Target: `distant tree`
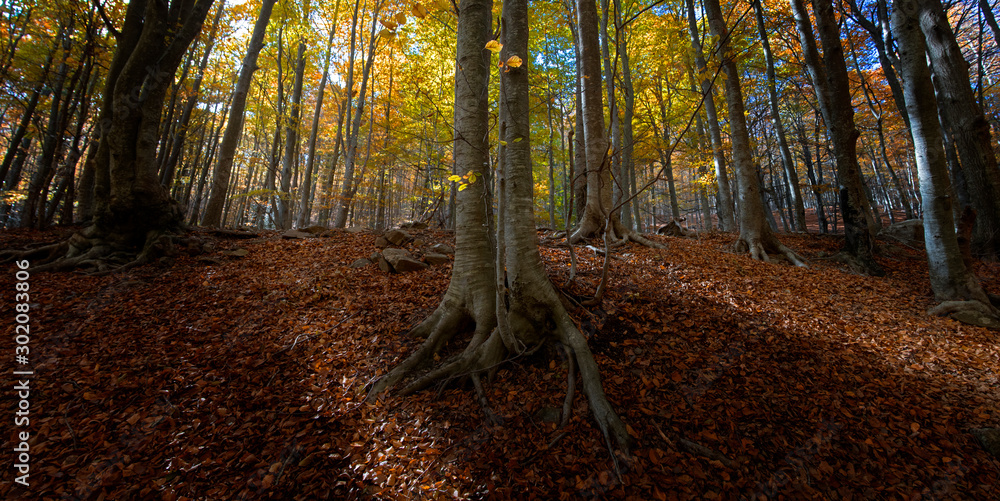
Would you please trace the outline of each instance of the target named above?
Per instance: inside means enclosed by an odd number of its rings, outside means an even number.
[[[725,91],[730,127],[734,169],[737,177],[739,198],[738,213],[739,237],[735,245],[736,251],[747,252],[755,259],[770,262],[769,254],[783,255],[798,266],[806,266],[801,257],[780,242],[768,224],[761,196],[761,187],[756,165],[753,163],[749,133],[746,122],[744,102],[739,73],[729,43],[729,31],[724,20],[719,0],[703,0],[711,33],[719,45],[717,51],[722,71],[725,76]]]
[[[254,72],[258,69],[257,58],[264,45],[263,41],[273,8],[276,0],[263,0],[247,50],[242,63],[236,85],[233,90],[229,116],[220,148],[218,165],[216,167],[211,185],[211,193],[202,221],[203,226],[216,227],[221,226],[224,207],[236,151],[243,132],[245,111],[249,92]]]

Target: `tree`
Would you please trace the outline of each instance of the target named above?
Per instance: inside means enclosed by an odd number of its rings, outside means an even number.
[[[686,0],[688,24],[695,56],[695,61],[699,74],[704,73],[700,81],[701,91],[705,98],[704,102],[706,117],[714,159],[716,178],[718,186],[717,197],[717,210],[719,218],[719,226],[722,231],[734,231],[738,229],[734,215],[732,194],[720,128],[713,92],[713,80],[707,72],[707,65],[703,52],[694,5],[694,0]]]
[[[474,336],[461,354],[415,379],[403,390],[404,394],[419,390],[437,381],[468,375],[489,418],[498,419],[491,411],[479,378],[510,356],[535,352],[545,342],[557,341],[567,350],[570,360],[570,386],[563,418],[567,419],[575,386],[575,367],[579,367],[583,392],[604,435],[627,451],[628,433],[603,393],[597,366],[582,334],[569,317],[546,274],[538,250],[534,225],[528,94],[528,64],[527,0],[509,0],[504,3],[502,22],[500,125],[500,164],[496,176],[498,217],[495,236],[490,234],[490,200],[487,192],[489,147],[485,133],[488,129],[487,86],[491,65],[487,44],[489,36],[491,1],[465,0],[459,6],[455,115],[455,154],[458,172],[467,171],[468,187],[459,193],[456,235],[457,245],[451,283],[438,309],[411,332],[428,336],[419,349],[372,386],[368,398],[375,398],[433,356],[463,325],[474,324]]]
[[[163,1],[135,0],[129,3],[105,86],[105,103],[111,106],[100,148],[105,148],[106,156],[97,155],[95,191],[96,208],[92,225],[66,241],[26,252],[24,256],[44,256],[43,261],[37,261],[36,269],[91,266],[104,270],[110,260],[119,256],[128,256],[125,268],[143,264],[172,245],[173,236],[183,231],[181,210],[161,185],[157,174],[156,153],[162,108],[174,74],[191,42],[198,34],[214,0],[187,0]]]
[[[989,123],[977,102],[972,89],[967,63],[963,56],[940,0],[922,0],[916,3],[919,9],[920,26],[924,36],[939,108],[939,113],[945,134],[953,139],[960,161],[960,168],[964,176],[971,204],[977,213],[973,235],[973,245],[978,254],[991,259],[1000,258],[1000,169],[994,152]]]
[[[739,197],[738,211],[739,237],[734,247],[739,252],[749,252],[754,259],[770,262],[769,253],[783,255],[798,266],[805,266],[804,261],[793,251],[782,244],[776,237],[768,224],[761,196],[761,189],[756,167],[753,163],[748,129],[746,123],[745,111],[739,72],[732,54],[729,41],[730,34],[724,20],[719,0],[705,0],[704,4],[711,33],[718,42],[717,53],[725,80],[725,91],[730,127],[734,169],[736,173]]]
[[[929,49],[920,32],[922,9],[920,0],[898,0],[892,12],[892,23],[899,40],[900,68],[909,117],[922,198],[925,244],[929,265],[930,282],[936,298],[943,303],[930,311],[939,314],[952,314],[968,321],[970,314],[977,323],[1000,328],[1000,311],[995,307],[967,265],[960,251],[953,213],[950,180],[947,171],[935,93],[925,55]]]
[[[765,25],[761,0],[754,0],[753,2],[760,39],[767,66],[767,83],[771,117],[776,134],[783,168],[790,185],[791,203],[793,207],[793,216],[795,231],[806,232],[805,213],[801,192],[798,175],[787,140],[785,130],[780,117],[776,80],[774,60]]]
[[[804,0],[790,0],[799,33],[804,57],[824,120],[830,134],[840,184],[841,206],[845,229],[845,250],[852,263],[861,271],[869,275],[880,276],[885,274],[872,255],[874,245],[871,227],[873,218],[857,157],[857,140],[860,134],[855,126],[851,92],[839,27],[834,15],[832,0],[812,0],[817,30],[824,51],[820,57],[813,32],[812,25]]]
[[[235,155],[243,130],[246,104],[254,72],[258,69],[257,58],[264,45],[263,41],[273,8],[276,0],[263,0],[259,14],[240,71],[232,96],[232,102],[229,109],[229,118],[220,148],[219,159],[213,178],[211,193],[202,222],[204,226],[217,227],[221,225],[224,205],[229,185]]]

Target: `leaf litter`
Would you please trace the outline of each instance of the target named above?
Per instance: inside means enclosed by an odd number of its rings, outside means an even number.
[[[634,499],[997,499],[1000,462],[983,451],[968,430],[1000,425],[1000,334],[924,314],[933,303],[923,252],[888,245],[879,261],[889,272],[886,278],[857,277],[825,257],[837,251],[839,238],[783,235],[783,241],[810,259],[811,269],[761,263],[727,251],[732,236],[715,234],[696,239],[661,238],[666,251],[626,245],[612,264],[609,291],[601,306],[585,310],[577,305],[597,287],[603,257],[582,248],[577,279],[570,284],[567,249],[548,245],[541,248],[550,275],[594,350],[608,395],[636,441],[620,482],[581,396],[565,429],[549,418],[565,396],[567,366],[557,350],[507,362],[485,390],[503,425],[488,426],[470,388],[457,384],[404,398],[390,394],[373,403],[364,403],[364,387],[419,346],[404,333],[435,308],[449,281],[450,266],[388,276],[375,266],[352,269],[347,264],[373,253],[376,234],[337,232],[330,238],[282,240],[276,232],[250,241],[219,240],[219,258],[212,263],[181,255],[172,267],[150,266],[106,277],[45,273],[31,276],[32,309],[31,484],[27,491],[11,483],[0,484],[0,497],[30,493],[39,498],[112,499],[574,499],[588,497]],[[4,248],[55,238],[54,232],[14,231],[0,237]],[[997,291],[1000,264],[981,263],[976,270],[989,291]],[[450,243],[449,233],[424,230],[423,240]],[[3,407],[13,409],[13,392],[6,391]],[[245,257],[220,252],[246,248]],[[463,346],[456,340],[441,357]],[[3,295],[5,312],[13,296]]]

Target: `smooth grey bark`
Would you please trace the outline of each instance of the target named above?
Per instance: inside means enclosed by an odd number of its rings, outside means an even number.
[[[777,238],[768,223],[761,197],[761,188],[756,167],[752,158],[749,132],[747,126],[739,72],[735,63],[729,43],[729,32],[724,20],[719,0],[705,0],[704,4],[711,34],[718,44],[717,52],[725,79],[725,90],[730,128],[734,169],[736,174],[739,197],[738,209],[739,213],[739,238],[733,247],[739,252],[748,252],[754,259],[770,262],[769,254],[781,254],[798,266],[805,266],[803,260],[793,251],[782,244]]]
[[[488,0],[464,0],[459,6],[456,57],[454,121],[455,135],[453,145],[456,174],[463,175],[471,170],[478,178],[456,194],[456,252],[449,287],[436,310],[411,331],[410,335],[427,338],[420,348],[373,385],[370,394],[375,395],[388,389],[444,346],[449,339],[471,324],[474,330],[473,343],[482,344],[496,326],[494,249],[491,244],[492,210],[487,188],[490,179],[489,110],[489,82],[492,52],[485,49],[491,33],[492,2]]]
[[[629,34],[628,26],[622,26],[622,6],[620,0],[614,0],[617,48],[616,52],[621,61],[622,69],[622,83],[621,88],[624,100],[624,105],[621,129],[621,164],[619,182],[624,197],[632,200],[631,204],[626,203],[622,208],[621,217],[625,229],[640,232],[642,228],[639,215],[638,200],[636,194],[633,121],[635,106],[635,92],[632,79],[632,72],[628,46]]]
[[[940,0],[921,0],[912,4],[918,9],[920,25],[925,38],[927,55],[930,62],[940,116],[946,138],[954,141],[971,204],[977,213],[973,233],[973,248],[977,254],[992,259],[1000,258],[1000,171],[993,148],[990,126],[973,93],[967,63],[963,56]]]
[[[663,85],[661,80],[657,77],[655,87],[655,95],[659,109],[660,119],[662,123],[661,127],[656,127],[654,122],[653,132],[660,145],[658,149],[660,161],[663,166],[663,172],[667,182],[671,217],[676,221],[680,221],[680,212],[675,182],[670,148],[671,134],[671,129],[666,110],[671,104],[671,96],[668,92],[665,102],[663,96]]]
[[[935,93],[925,55],[929,48],[920,32],[920,26],[924,13],[919,0],[898,0],[892,15],[893,26],[899,38],[900,67],[904,85],[922,197],[925,244],[928,257],[931,286],[937,299],[943,301],[975,301],[989,308],[995,317],[996,312],[978,281],[967,267],[960,251],[953,217],[950,181],[946,167]]]
[[[864,190],[863,180],[857,157],[857,140],[860,135],[854,124],[854,115],[849,81],[839,27],[835,18],[831,0],[812,0],[816,26],[823,52],[821,56],[817,47],[809,14],[803,0],[791,0],[792,10],[795,18],[804,57],[823,117],[830,135],[840,186],[842,215],[845,229],[845,243],[844,250],[852,259],[859,270],[872,276],[881,276],[885,274],[872,255],[874,246],[873,235],[875,227],[870,204]]]
[[[777,90],[774,60],[769,41],[763,15],[763,8],[760,0],[754,0],[753,5],[755,12],[758,30],[767,67],[766,74],[771,117],[777,138],[781,161],[788,184],[788,191],[791,197],[790,203],[792,208],[794,227],[797,232],[806,232],[805,214],[798,174],[788,143],[784,126],[781,120],[779,106],[779,99]]]
[[[578,0],[577,4],[580,63],[578,74],[580,84],[582,108],[577,113],[582,115],[583,139],[585,151],[586,186],[587,190],[583,212],[580,219],[580,225],[572,235],[570,240],[575,241],[597,234],[603,230],[605,221],[612,206],[612,183],[608,141],[605,131],[597,8],[595,0]]]
[[[734,205],[726,160],[712,87],[712,79],[708,72],[694,7],[694,0],[687,0],[686,4],[689,30],[695,55],[695,61],[698,72],[702,75],[700,83],[702,93],[705,97],[704,102],[707,123],[712,146],[717,184],[717,210],[720,230],[728,232],[738,231],[734,213]]]
[[[222,221],[223,210],[235,155],[243,131],[246,103],[254,71],[258,70],[257,59],[264,44],[264,38],[275,0],[264,0],[248,45],[247,53],[243,60],[236,85],[233,91],[228,120],[219,153],[219,161],[213,176],[209,201],[205,209],[202,225],[212,227],[218,227]]]

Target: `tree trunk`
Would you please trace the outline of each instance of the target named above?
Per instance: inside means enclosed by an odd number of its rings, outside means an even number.
[[[794,225],[795,231],[806,232],[804,204],[802,198],[798,175],[787,140],[785,130],[780,117],[779,102],[776,85],[775,65],[763,17],[763,8],[760,0],[754,0],[753,4],[755,11],[759,35],[767,66],[767,81],[771,118],[776,134],[783,168],[789,185]]]
[[[358,99],[357,109],[353,111],[353,123],[349,122],[346,140],[344,177],[341,194],[333,224],[334,228],[344,228],[347,222],[347,218],[358,184],[355,179],[356,157],[356,152],[359,139],[361,121],[363,116],[366,96],[366,89],[375,55],[378,39],[376,30],[378,25],[377,19],[380,10],[377,6],[372,15],[372,24],[369,37],[369,44],[363,69]],[[352,49],[354,38],[352,32]],[[347,91],[352,93],[352,88]]]
[[[232,101],[229,111],[229,117],[219,153],[219,162],[216,167],[211,186],[211,192],[201,225],[211,227],[217,227],[221,225],[224,205],[237,147],[242,136],[247,98],[254,73],[257,68],[257,58],[264,45],[263,41],[273,8],[276,0],[263,0],[260,12],[256,21],[232,96]]]
[[[976,101],[971,85],[968,67],[946,16],[943,6],[939,0],[920,0],[914,4],[919,8],[921,28],[925,36],[927,52],[933,74],[933,80],[937,94],[939,112],[945,135],[954,140],[971,203],[977,214],[973,235],[973,248],[977,254],[992,259],[1000,258],[1000,171],[993,148],[989,123]]]
[[[712,147],[718,188],[717,195],[717,209],[719,226],[722,231],[731,232],[738,230],[734,214],[734,205],[721,135],[720,124],[714,99],[712,79],[708,72],[707,64],[705,60],[694,7],[694,0],[687,0],[687,13],[689,29],[695,54],[695,60],[698,72],[704,75],[700,83],[702,93],[705,97],[704,104],[706,116]]]
[[[864,190],[862,177],[857,158],[857,141],[859,134],[854,124],[850,87],[839,29],[830,0],[812,0],[817,29],[823,49],[822,58],[816,45],[809,14],[803,0],[791,0],[805,60],[832,143],[842,195],[840,201],[848,206],[841,206],[845,229],[845,250],[859,270],[872,276],[883,276],[884,272],[872,255],[874,245],[871,208]]]
[[[175,172],[181,156],[190,126],[191,117],[200,97],[201,87],[214,45],[216,36],[224,11],[225,2],[221,2],[217,10],[205,46],[203,55],[198,67],[198,72],[192,85],[191,93],[185,103],[173,134],[171,142],[164,155],[163,173],[162,177],[164,186],[170,191],[174,183]]]
[[[305,67],[305,41],[300,38],[297,50],[296,65],[288,120],[286,124],[285,141],[279,192],[277,198],[277,209],[276,224],[279,229],[289,229],[292,224],[292,208],[295,207],[292,187],[293,169],[297,164],[299,149],[299,137],[303,83]]]
[[[336,5],[333,25],[328,41],[323,72],[317,93],[315,109],[307,149],[307,163],[301,191],[299,214],[297,224],[300,228],[308,226],[310,220],[312,195],[315,182],[313,181],[316,156],[316,146],[325,92],[329,74],[329,69],[332,52],[332,46],[335,37],[337,12],[340,4],[338,0]]]
[[[892,16],[893,26],[899,39],[900,62],[913,140],[922,196],[925,243],[928,258],[931,285],[937,299],[943,301],[963,301],[976,302],[995,318],[997,313],[976,278],[966,266],[960,251],[952,212],[951,191],[942,148],[942,138],[937,113],[936,98],[925,56],[928,50],[919,28],[924,16],[917,7],[921,0],[897,0]]]
[[[718,0],[705,0],[704,4],[712,36],[718,41],[718,53],[722,70],[725,75],[725,87],[733,155],[734,169],[736,173],[739,196],[739,238],[734,247],[739,252],[749,252],[754,259],[770,262],[769,253],[775,253],[783,255],[798,266],[805,266],[803,260],[794,252],[780,243],[767,223],[767,219],[761,197],[761,189],[756,167],[752,160],[750,139],[747,127],[740,78],[729,44],[729,35]]]
[[[579,77],[582,94],[581,98],[583,121],[583,130],[587,179],[586,201],[579,226],[570,239],[575,241],[598,234],[605,228],[605,222],[612,207],[612,184],[608,141],[605,132],[600,55],[600,48],[596,2],[592,0],[577,0],[578,26],[581,63]]]

